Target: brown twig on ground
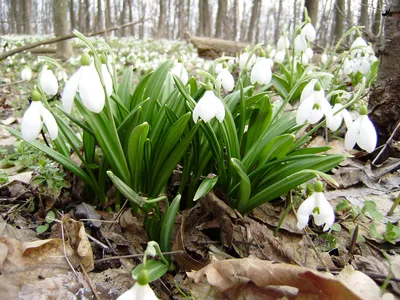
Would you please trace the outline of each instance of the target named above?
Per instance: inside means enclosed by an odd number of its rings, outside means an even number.
[[[101,300],[94,285],[86,271],[86,270],[80,261],[79,262],[82,272],[86,278],[87,281],[94,295],[94,296],[97,300]]]
[[[5,87],[19,84],[24,82],[28,82],[25,80],[19,80],[21,81],[17,81],[9,83],[8,83],[1,85],[0,84],[0,88],[4,88]]]
[[[97,263],[111,260],[120,259],[125,259],[142,257],[145,254],[133,254],[131,255],[117,256],[111,257],[95,260],[95,263]],[[164,252],[161,254],[166,255],[170,255],[181,254],[185,252],[183,250],[179,250],[177,251]]]
[[[0,61],[8,57],[21,52],[35,48],[42,45],[52,44],[58,42],[76,37],[73,33],[70,34],[53,38],[44,41],[40,41],[35,43],[33,43],[16,48],[4,53],[0,54]],[[85,36],[89,37],[105,33],[111,31],[113,31],[121,29],[126,27],[135,25],[141,23],[145,21],[143,17],[140,20],[133,22],[128,23],[99,31],[90,33],[86,33]]]
[[[306,238],[309,244],[314,251],[316,255],[321,262],[327,273],[328,271],[329,273],[329,269],[326,263],[322,258],[320,254],[316,248],[311,238],[306,230],[307,229],[302,230],[304,231]]]

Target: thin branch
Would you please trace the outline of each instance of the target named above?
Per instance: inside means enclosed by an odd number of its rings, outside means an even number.
[[[390,142],[391,142],[400,126],[400,120],[397,125],[391,135],[386,142],[378,154],[372,162],[373,166],[374,165],[376,161],[377,161],[384,151]]]
[[[49,39],[44,41],[41,41],[16,48],[2,54],[0,54],[0,61],[8,57],[21,52],[35,48],[42,45],[51,44],[76,37],[73,33],[66,35]],[[132,22],[118,26],[117,26],[99,31],[93,33],[89,33],[85,34],[88,38],[89,37],[102,34],[106,32],[118,30],[127,27],[135,25],[141,23],[145,21],[142,17],[139,21]]]

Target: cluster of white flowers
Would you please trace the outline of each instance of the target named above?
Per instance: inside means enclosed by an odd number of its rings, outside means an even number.
[[[350,55],[344,59],[343,64],[342,71],[343,75],[356,74],[359,72],[364,75],[368,73],[371,67],[371,64],[378,60],[377,59],[371,46],[367,44],[365,40],[359,35],[353,42],[350,49]]]

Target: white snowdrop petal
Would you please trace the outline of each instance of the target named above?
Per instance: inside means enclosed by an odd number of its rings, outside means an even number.
[[[121,295],[116,299],[119,300],[156,300],[158,299],[155,294],[154,292],[148,284],[144,285],[140,285],[137,281],[132,288]]]
[[[304,88],[301,94],[300,101],[301,102],[302,102],[314,92],[314,88],[317,81],[316,79],[312,79]]]
[[[314,193],[304,201],[300,206],[297,212],[298,223],[297,224],[298,229],[302,229],[307,225],[309,218],[309,217],[312,213],[315,206],[315,193]]]
[[[282,63],[284,61],[285,57],[285,52],[281,51],[278,51],[274,57],[275,62],[280,63]]]
[[[307,23],[303,28],[301,32],[309,41],[314,41],[316,37],[316,32],[312,23]]]
[[[314,108],[310,114],[308,116],[307,120],[310,124],[314,124],[321,120],[322,119],[324,115],[321,109],[316,109]]]
[[[341,111],[341,114],[345,122],[347,129],[351,125],[352,121],[353,121],[350,113],[347,109],[345,109]]]
[[[345,136],[345,149],[347,150],[351,150],[355,146],[357,139],[359,131],[360,124],[360,120],[358,119],[357,119],[349,126]]]
[[[42,123],[40,115],[40,106],[38,106],[42,103],[36,101],[32,101],[31,105],[29,107],[25,112],[22,119],[21,126],[21,133],[24,140],[29,142],[35,140],[39,134],[42,128]]]
[[[112,93],[113,89],[113,85],[112,78],[107,68],[106,64],[102,64],[102,75],[104,83],[106,88],[107,96],[110,97]]]
[[[370,153],[374,151],[377,143],[377,136],[375,128],[371,121],[369,119],[367,115],[361,115],[359,118],[361,119],[360,126],[359,134],[357,140],[357,144],[364,150]]]
[[[234,79],[232,75],[229,71],[229,70],[225,68],[218,74],[217,79],[217,81],[221,84],[224,89],[229,92],[233,90],[234,86]]]
[[[265,57],[261,57],[255,64],[252,69],[251,74],[251,83],[253,84],[257,82],[258,82],[258,84],[269,84],[272,78],[272,74],[270,66],[266,58]]]
[[[73,103],[79,84],[81,76],[81,67],[78,71],[71,76],[65,85],[63,93],[61,99],[63,108],[65,112],[70,113],[71,113]]]
[[[186,84],[188,80],[188,74],[182,63],[178,63],[171,69],[171,73],[178,77],[183,82],[181,83]]]
[[[295,51],[296,53],[305,52],[307,48],[307,43],[305,39],[302,35],[297,35],[295,39],[294,44]]]
[[[324,229],[322,230],[326,231],[331,227],[334,222],[335,218],[334,211],[332,207],[327,200],[322,192],[315,192],[316,201],[315,202],[319,209],[319,214],[317,213],[313,213],[314,220],[315,224],[319,226],[325,224]]]
[[[58,90],[58,83],[57,79],[51,70],[45,69],[43,70],[42,70],[40,75],[39,78],[39,84],[44,93],[49,96],[53,96],[57,94]]]
[[[58,136],[58,126],[56,121],[54,117],[47,108],[46,108],[42,105],[41,111],[41,115],[43,119],[43,121],[52,140],[55,140]]]
[[[95,113],[99,113],[103,110],[105,103],[105,97],[104,90],[101,84],[99,76],[93,64],[90,66],[82,66],[81,69],[82,69],[81,78],[79,85],[79,93],[82,100],[83,105],[89,110]]]
[[[305,99],[300,105],[298,108],[296,115],[296,119],[297,125],[302,125],[307,119],[310,114],[311,113],[312,113],[314,102],[314,97],[315,96],[311,95]]]
[[[216,117],[220,123],[223,122],[225,115],[225,109],[223,103],[217,98],[215,99],[216,105]]]

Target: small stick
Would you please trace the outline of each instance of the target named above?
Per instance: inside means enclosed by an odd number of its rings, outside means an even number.
[[[0,88],[4,88],[5,87],[19,84],[24,82],[28,82],[25,80],[19,80],[21,81],[16,81],[9,83],[5,83],[7,84],[0,85]]]
[[[89,239],[97,244],[104,249],[108,250],[109,248],[109,247],[101,242],[90,235],[91,234],[86,233],[86,234]]]
[[[305,228],[304,231],[304,232],[306,236],[308,242],[314,251],[318,258],[320,260],[324,267],[326,272],[329,272],[329,269],[326,263],[322,258],[320,255],[320,254],[316,248],[311,238]]]
[[[94,296],[97,300],[101,300],[94,285],[93,284],[85,269],[81,262],[79,261],[81,269],[94,295]]]

